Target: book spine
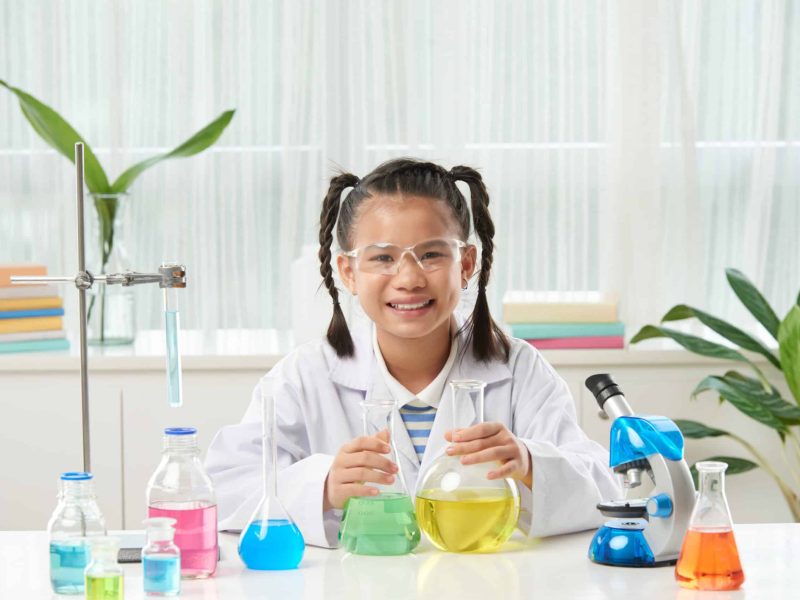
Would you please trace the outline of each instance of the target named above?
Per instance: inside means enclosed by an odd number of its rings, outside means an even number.
[[[624,336],[624,325],[621,321],[612,323],[535,323],[511,324],[512,336],[522,339],[537,339],[560,338],[606,336]]]
[[[11,276],[43,276],[47,274],[47,268],[43,265],[24,264],[12,265],[0,265],[0,287],[8,287],[12,285],[10,280]]]
[[[66,333],[62,328],[57,330],[50,330],[16,333],[0,333],[0,343],[37,340],[61,338],[67,338]]]
[[[620,336],[597,336],[595,337],[541,339],[525,340],[538,349],[543,350],[566,349],[624,349],[624,337]]]
[[[49,309],[21,310],[0,311],[0,319],[13,319],[31,317],[60,316],[64,316],[64,312],[63,308],[53,308]]]
[[[55,285],[49,284],[35,285],[13,285],[9,287],[4,287],[0,286],[0,299],[23,299],[47,297],[53,297],[59,295],[59,290]]]
[[[616,303],[600,303],[596,304],[507,304],[503,305],[503,317],[505,322],[510,324],[537,323],[613,323],[618,321]]]
[[[4,299],[0,297],[0,311],[31,310],[55,308],[63,308],[63,298],[56,296],[51,297],[8,298]]]
[[[21,352],[50,351],[65,350],[69,349],[69,340],[62,338],[60,339],[32,340],[26,341],[0,343],[0,354]]]
[[[0,320],[0,333],[17,333],[35,331],[63,329],[62,317],[37,317],[14,319]]]

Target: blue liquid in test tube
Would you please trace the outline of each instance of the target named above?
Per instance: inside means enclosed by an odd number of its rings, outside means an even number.
[[[167,360],[168,390],[168,398],[169,406],[174,407],[178,407],[182,406],[182,378],[181,361],[178,346],[179,316],[179,310],[165,310],[166,336]]]

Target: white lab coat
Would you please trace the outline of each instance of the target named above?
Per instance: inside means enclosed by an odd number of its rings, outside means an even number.
[[[602,446],[588,439],[577,423],[574,404],[566,383],[534,348],[522,340],[513,339],[508,363],[475,361],[470,350],[460,353],[447,379],[476,379],[485,381],[485,420],[503,423],[529,448],[533,466],[533,491],[519,483],[521,507],[518,527],[529,536],[547,536],[597,527],[603,520],[595,505],[599,502],[622,497],[618,481],[608,466],[608,454]],[[264,377],[272,379],[278,422],[278,483],[280,499],[299,527],[307,543],[324,547],[336,547],[341,510],[323,511],[324,482],[336,453],[348,441],[362,434],[361,402],[369,398],[392,398],[373,353],[371,327],[353,333],[356,351],[353,359],[340,359],[324,339],[303,344],[284,358]],[[261,411],[257,385],[249,407],[240,424],[221,428],[210,445],[205,466],[216,488],[220,529],[240,529],[245,526],[261,496]],[[443,436],[452,421],[448,402],[442,402],[436,415],[421,465],[400,418],[396,415],[395,440],[405,481],[413,494],[421,474],[444,450],[447,444]]]

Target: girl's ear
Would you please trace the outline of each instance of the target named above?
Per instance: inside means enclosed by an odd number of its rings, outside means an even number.
[[[352,262],[348,257],[338,254],[336,258],[337,268],[341,279],[352,295],[357,295],[354,271],[352,267]]]
[[[461,261],[461,268],[462,280],[464,279],[468,281],[472,276],[474,274],[477,261],[477,249],[475,245],[469,244],[463,251]]]

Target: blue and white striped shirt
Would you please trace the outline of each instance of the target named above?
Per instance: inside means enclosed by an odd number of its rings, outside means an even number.
[[[381,353],[377,340],[376,330],[373,326],[373,347],[379,368],[393,397],[397,403],[401,417],[414,447],[418,459],[421,463],[423,457],[446,382],[456,358],[458,347],[458,338],[454,335],[452,341],[449,355],[445,365],[433,381],[416,395],[399,383],[389,372]]]

